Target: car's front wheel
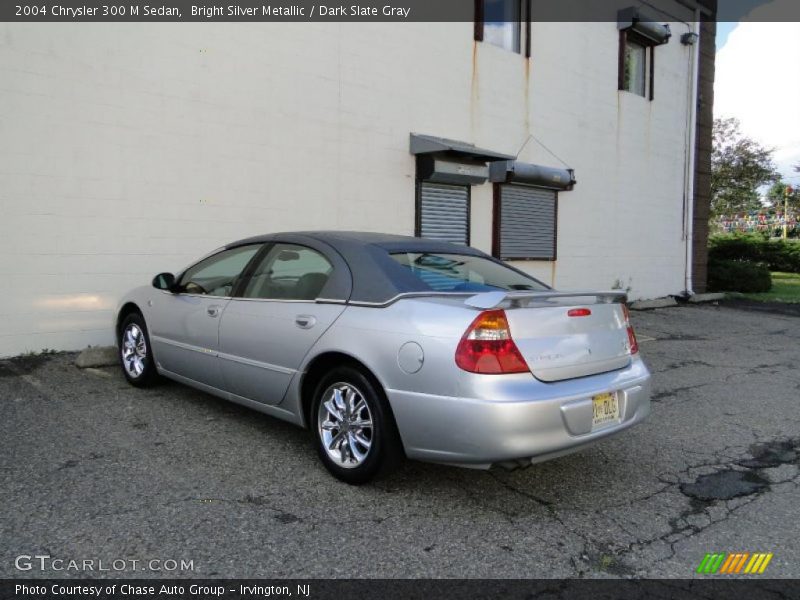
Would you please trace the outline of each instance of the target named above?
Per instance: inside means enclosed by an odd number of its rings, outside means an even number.
[[[137,313],[131,313],[124,319],[120,329],[120,336],[119,351],[123,372],[128,382],[137,387],[144,387],[152,384],[157,380],[158,376],[154,362],[147,329],[143,316]]]
[[[392,415],[380,389],[361,371],[352,367],[344,366],[333,369],[321,380],[316,389],[311,413],[317,451],[325,467],[338,479],[351,484],[362,484],[391,471],[402,458],[402,447]]]

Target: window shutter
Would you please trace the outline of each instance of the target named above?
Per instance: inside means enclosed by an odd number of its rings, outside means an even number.
[[[533,259],[554,260],[556,256],[556,205],[557,193],[552,190],[521,185],[505,184],[500,186],[499,243],[499,259]]]
[[[465,245],[469,245],[469,187],[465,186],[433,183],[424,181],[419,184],[419,228],[418,235],[425,238],[450,242]]]

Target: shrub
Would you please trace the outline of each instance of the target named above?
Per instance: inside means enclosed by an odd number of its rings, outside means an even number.
[[[780,240],[772,241],[759,234],[735,234],[715,236],[709,240],[709,262],[734,260],[761,263],[767,266],[769,270],[787,272],[800,273],[800,243]]]
[[[771,276],[768,268],[762,264],[746,261],[722,259],[717,259],[708,263],[708,287],[711,292],[731,291],[751,293],[758,293],[770,291],[772,284]]]

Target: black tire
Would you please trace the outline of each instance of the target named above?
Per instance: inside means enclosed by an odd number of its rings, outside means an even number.
[[[127,381],[135,387],[147,387],[156,383],[159,378],[153,358],[152,348],[146,324],[142,315],[138,313],[130,313],[122,322],[120,329],[118,353],[123,373]],[[141,371],[130,365],[131,361],[126,362],[126,354],[130,351],[126,346],[126,336],[129,330],[133,333],[138,329],[142,338],[134,336],[136,340],[140,339],[143,343],[144,356],[141,352],[141,343],[137,344],[134,351],[137,355],[136,367],[141,366]]]
[[[387,401],[380,386],[370,377],[357,368],[350,366],[341,366],[333,369],[322,378],[314,392],[309,424],[313,434],[314,443],[321,461],[330,473],[339,480],[354,485],[364,484],[378,477],[387,475],[397,467],[404,457],[401,440],[392,414]],[[371,417],[372,426],[368,436],[367,428],[355,430],[361,435],[361,439],[367,438],[371,443],[365,454],[364,447],[356,442],[356,449],[365,455],[362,462],[358,463],[353,454],[349,454],[349,458],[354,464],[348,467],[343,466],[330,456],[323,438],[324,434],[319,420],[320,406],[331,398],[332,388],[341,384],[345,387],[337,387],[340,391],[354,389],[367,405],[369,413],[360,411],[359,422],[364,422],[364,415]],[[334,422],[326,408],[328,422]],[[328,433],[335,438],[334,432],[342,430],[334,429]],[[346,443],[345,455],[349,452],[349,444]]]

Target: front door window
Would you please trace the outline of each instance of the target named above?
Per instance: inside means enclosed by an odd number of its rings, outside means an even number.
[[[231,296],[234,285],[244,269],[262,245],[258,244],[253,244],[219,252],[201,261],[184,272],[179,281],[179,291],[183,293],[223,297]]]

